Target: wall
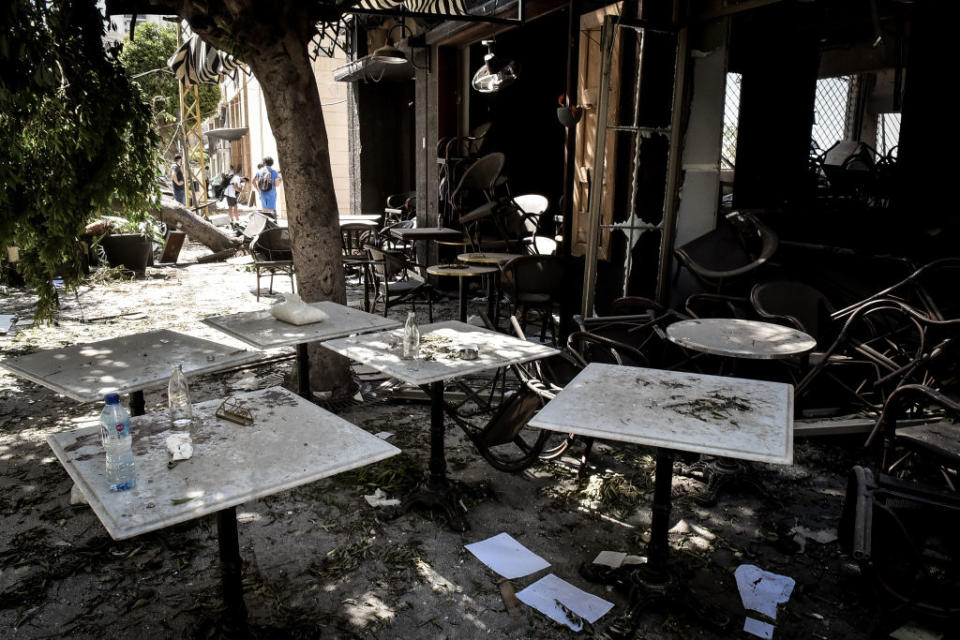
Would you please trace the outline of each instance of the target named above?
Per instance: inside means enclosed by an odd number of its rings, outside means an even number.
[[[318,57],[313,66],[323,110],[338,209],[341,214],[349,214],[351,198],[350,193],[346,86],[332,81],[332,70],[344,64],[346,57],[339,49],[335,58]],[[221,86],[224,101],[228,102],[239,95],[244,106],[239,115],[233,114],[237,122],[228,122],[225,126],[236,127],[249,126],[248,139],[251,165],[243,167],[244,174],[250,176],[255,173],[257,163],[266,156],[274,157],[274,168],[283,173],[283,159],[278,152],[276,142],[271,130],[261,87],[255,76],[251,75],[246,79],[246,95],[244,99],[244,80],[241,73],[236,80],[225,79]],[[280,217],[286,218],[286,207],[284,197],[284,186],[282,181],[278,188],[277,210]]]

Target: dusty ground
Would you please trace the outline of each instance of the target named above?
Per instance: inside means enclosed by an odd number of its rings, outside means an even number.
[[[581,579],[576,568],[603,549],[639,552],[648,530],[653,463],[650,449],[630,446],[597,446],[587,483],[576,484],[578,448],[572,456],[513,476],[490,469],[460,432],[448,432],[447,453],[452,475],[482,490],[469,505],[470,532],[452,534],[435,515],[419,511],[383,523],[361,497],[377,485],[395,496],[411,486],[427,463],[427,405],[394,401],[347,407],[340,415],[372,433],[389,430],[404,453],[392,460],[238,507],[241,553],[245,563],[245,596],[252,623],[265,638],[562,638],[576,635],[522,604],[514,615],[506,611],[497,576],[464,550],[463,545],[505,531],[552,563],[550,569],[513,581],[516,592],[550,572],[616,604],[615,609],[596,624],[597,634],[624,608],[624,595]],[[113,542],[89,507],[69,504],[71,481],[44,441],[47,434],[96,422],[99,406],[78,404],[33,383],[0,372],[0,638],[175,638],[213,635],[220,601],[215,522],[208,518],[123,542]],[[848,469],[861,458],[859,440],[798,441],[793,467],[756,466],[768,497],[736,491],[714,508],[698,508],[691,495],[703,485],[684,463],[676,465],[671,541],[675,574],[701,600],[724,609],[733,621],[729,631],[713,631],[688,614],[648,615],[642,638],[703,638],[746,637],[733,570],[744,562],[795,578],[798,586],[777,620],[777,638],[868,638],[879,624],[873,598],[834,543],[797,545],[790,531],[798,524],[815,531],[835,529]],[[226,343],[232,340],[198,322],[205,316],[261,308],[273,300],[253,298],[254,277],[242,264],[192,264],[205,250],[188,244],[178,268],[152,269],[144,280],[110,282],[82,289],[78,298],[66,296],[57,326],[27,326],[14,336],[0,336],[3,357],[163,327]],[[192,384],[196,402],[281,383],[291,373],[292,359],[196,379]],[[23,291],[10,290],[0,300],[0,312],[30,316],[31,297]],[[163,407],[164,394],[146,393],[147,411]],[[448,302],[436,316],[453,317],[456,306]],[[351,286],[351,303],[358,306],[362,291]],[[277,288],[288,291],[288,281],[278,278]]]

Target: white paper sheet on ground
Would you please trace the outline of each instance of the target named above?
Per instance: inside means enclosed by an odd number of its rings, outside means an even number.
[[[395,434],[388,432],[383,431],[376,434],[374,436],[383,440],[387,440]]]
[[[599,564],[611,567],[612,568],[617,568],[621,566],[628,555],[623,552],[617,552],[604,550],[597,555],[593,561],[593,564]]]
[[[762,570],[754,565],[745,564],[738,567],[735,572],[735,576],[740,593],[744,608],[760,612],[772,619],[776,619],[777,611],[777,605],[788,600],[795,585],[794,579]]]
[[[508,534],[502,533],[485,540],[465,545],[466,549],[494,571],[504,577],[510,579],[524,576],[551,566],[548,562],[519,543]]]
[[[613,607],[612,603],[584,591],[552,574],[548,575],[516,594],[518,599],[559,623],[564,624],[576,632],[583,628],[583,621],[573,621],[558,603],[558,600],[565,607],[584,620],[591,624],[607,613]]]
[[[743,630],[748,633],[763,639],[772,640],[775,627],[771,624],[748,617],[746,617]]]

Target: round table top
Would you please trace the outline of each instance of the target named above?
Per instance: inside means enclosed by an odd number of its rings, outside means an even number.
[[[711,354],[746,359],[772,359],[785,358],[812,350],[816,345],[816,341],[808,334],[786,326],[759,321],[725,318],[706,318],[680,321],[667,326],[667,336],[672,342],[689,349]]]
[[[514,258],[522,256],[524,254],[486,252],[463,253],[457,256],[458,261],[469,263],[488,264],[504,264]]]
[[[468,265],[461,263],[453,264],[440,264],[427,267],[427,273],[438,276],[445,276],[468,277],[484,275],[500,271],[497,267]]]

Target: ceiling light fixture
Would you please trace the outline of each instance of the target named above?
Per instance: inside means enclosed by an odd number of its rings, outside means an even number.
[[[386,41],[384,45],[375,50],[371,56],[372,60],[385,64],[403,64],[409,62],[406,53],[395,46],[399,39],[392,45],[390,41],[390,34],[399,26],[401,29],[401,38],[402,40],[404,30],[411,31],[402,21],[393,25],[387,33]]]
[[[484,57],[484,63],[474,75],[471,83],[473,88],[480,93],[494,93],[514,83],[519,78],[519,65],[513,60],[507,60],[496,55],[494,51],[495,40],[485,40],[481,43],[486,46],[488,50]]]

